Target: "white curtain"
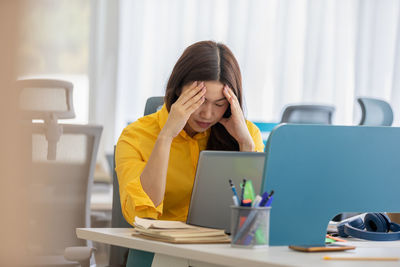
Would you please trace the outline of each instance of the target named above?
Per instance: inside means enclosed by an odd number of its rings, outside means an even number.
[[[175,63],[185,48],[196,41],[210,39],[227,44],[238,59],[242,72],[247,118],[256,121],[279,122],[284,105],[296,103],[309,103],[330,104],[336,107],[334,124],[357,124],[359,119],[359,108],[354,99],[359,96],[377,97],[390,102],[395,112],[395,124],[398,124],[400,111],[400,0],[193,0],[121,0],[115,2],[119,10],[112,25],[117,25],[117,32],[106,32],[105,40],[116,39],[118,45],[111,50],[96,54],[100,58],[114,55],[117,66],[101,66],[116,75],[95,75],[97,87],[92,95],[97,102],[99,94],[110,96],[97,103],[98,109],[90,111],[101,114],[104,109],[114,108],[112,114],[105,119],[113,134],[106,137],[106,150],[110,150],[126,124],[142,116],[146,99],[151,96],[163,95],[168,78]],[[98,119],[104,116],[91,116]]]
[[[120,104],[116,101],[117,87],[118,45],[119,31],[118,27],[119,5],[119,1],[97,0],[91,0],[91,7],[92,12],[91,17],[90,53],[89,68],[89,122],[103,125],[102,137],[99,145],[98,160],[106,167],[105,153],[113,153],[113,147],[116,142],[115,130],[116,106]]]

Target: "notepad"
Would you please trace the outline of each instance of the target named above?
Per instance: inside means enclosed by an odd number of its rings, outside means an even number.
[[[139,227],[145,229],[178,229],[193,228],[193,226],[191,226],[183,222],[179,221],[156,220],[140,218],[136,216],[134,225],[135,227]]]
[[[199,243],[230,243],[230,238],[223,232],[225,230],[200,227],[189,225],[179,221],[150,220],[136,217],[134,225],[135,232],[133,235],[144,238],[173,243],[184,243],[188,244]]]

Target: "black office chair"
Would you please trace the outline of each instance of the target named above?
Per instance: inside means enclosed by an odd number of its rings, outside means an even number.
[[[287,123],[308,124],[332,124],[332,117],[336,107],[325,105],[288,105],[284,110],[282,116],[281,123]]]
[[[359,125],[382,126],[391,126],[393,122],[393,111],[389,103],[383,100],[372,98],[360,97],[356,99],[360,105],[362,113],[361,121],[360,121]]]
[[[111,228],[130,228],[131,226],[125,219],[122,214],[120,199],[119,187],[117,175],[115,171],[115,145],[114,147],[113,164],[111,169],[113,170],[113,194],[112,211]],[[116,266],[126,266],[126,261],[128,253],[128,249],[123,247],[115,246],[112,245],[110,248],[110,254],[109,265],[113,267]],[[161,108],[164,102],[164,97],[160,96],[155,97],[150,97],[146,102],[144,113],[144,115],[148,115],[157,111]]]
[[[147,99],[145,107],[144,114],[145,116],[153,113],[161,109],[163,104],[164,104],[164,97],[162,96],[154,96],[156,97],[151,97]]]

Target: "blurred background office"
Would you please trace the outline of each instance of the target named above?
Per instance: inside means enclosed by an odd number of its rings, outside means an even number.
[[[249,120],[263,122],[280,122],[284,107],[290,104],[315,104],[332,106],[336,108],[332,120],[333,124],[355,125],[359,123],[361,110],[356,100],[360,96],[376,98],[386,101],[392,106],[394,117],[393,125],[399,125],[400,100],[400,0],[164,0],[26,0],[19,21],[21,25],[17,48],[19,59],[18,78],[50,78],[71,81],[74,86],[73,98],[76,118],[68,122],[82,124],[92,123],[102,125],[103,129],[94,180],[98,183],[111,184],[111,171],[105,155],[112,155],[114,146],[122,130],[126,125],[142,116],[147,97],[163,95],[168,78],[177,59],[187,46],[197,41],[210,39],[227,44],[236,56],[241,66],[246,108],[245,113]],[[105,188],[99,196],[92,197],[92,209],[97,212],[111,209],[109,189]],[[106,215],[104,221],[110,220]]]
[[[359,96],[375,97],[388,101],[394,110],[394,124],[399,124],[397,115],[400,111],[400,71],[400,39],[399,0],[267,0],[231,0],[169,0],[165,1],[149,0],[122,0],[116,1],[94,0],[36,0],[27,2],[29,7],[23,17],[22,41],[19,47],[23,64],[21,76],[62,78],[74,83],[74,102],[76,113],[75,123],[97,123],[104,126],[99,156],[99,160],[105,164],[104,155],[112,152],[114,144],[126,124],[142,116],[146,99],[151,96],[163,95],[167,80],[174,64],[184,48],[196,41],[210,39],[225,43],[232,49],[241,65],[248,119],[255,121],[279,122],[284,105],[295,103],[316,103],[336,106],[333,124],[358,124],[360,109],[355,100]]]

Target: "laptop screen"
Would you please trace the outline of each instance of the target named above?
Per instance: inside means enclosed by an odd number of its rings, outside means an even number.
[[[252,181],[256,195],[259,194],[262,181],[265,158],[265,153],[257,152],[209,151],[201,151],[198,162],[195,180],[192,193],[187,220],[187,223],[199,226],[223,229],[228,233],[230,232],[230,206],[234,204],[232,198],[233,194],[230,186],[228,180],[231,179],[235,185],[239,195],[241,191],[240,184],[244,178]]]

